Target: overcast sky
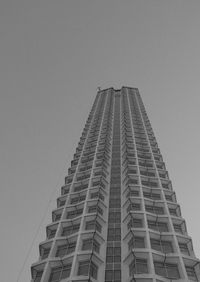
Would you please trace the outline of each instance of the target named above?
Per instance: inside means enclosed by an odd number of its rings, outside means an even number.
[[[1,134],[0,151],[0,183],[1,187],[0,204],[1,240],[0,239],[1,261],[0,266],[1,280],[5,282],[16,281],[41,219],[50,201],[46,216],[35,241],[19,281],[26,282],[30,280],[30,265],[38,259],[38,243],[45,239],[45,226],[51,222],[51,210],[56,207],[56,197],[58,196],[82,130],[95,97],[98,86],[120,88],[125,85],[139,88],[155,133],[181,207],[183,217],[187,220],[188,233],[192,236],[196,255],[200,258],[200,224],[199,220],[200,208],[200,165],[199,156],[200,134],[199,130],[200,86],[200,50],[200,0],[194,0],[99,0],[56,0],[0,0],[0,130]]]

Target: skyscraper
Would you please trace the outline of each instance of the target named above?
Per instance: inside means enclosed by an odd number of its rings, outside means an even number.
[[[97,95],[87,121],[66,177],[64,185],[61,189],[61,195],[57,200],[57,207],[52,213],[52,223],[46,227],[46,240],[39,245],[40,256],[38,261],[32,265],[32,282],[70,282],[90,282],[94,281],[105,282],[141,282],[200,281],[200,274],[199,261],[195,256],[192,245],[192,241],[187,232],[185,220],[181,215],[181,211],[166,168],[138,90],[135,88],[123,87],[119,90],[107,89],[98,91]]]

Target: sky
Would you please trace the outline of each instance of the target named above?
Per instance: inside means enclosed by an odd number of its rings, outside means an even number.
[[[200,20],[199,14],[200,4],[199,0],[122,0],[56,0],[0,0],[0,131],[1,135],[0,150],[0,211],[1,233],[0,248],[1,252],[0,265],[1,280],[5,282],[30,282],[30,265],[38,259],[38,244],[45,239],[45,226],[51,222],[51,210],[56,207],[56,201],[79,139],[99,86],[103,89],[109,87],[120,88],[124,86],[138,87],[144,103],[176,193],[178,202],[181,206],[182,215],[186,220],[188,232],[192,237],[196,255],[200,258],[200,231],[199,216],[200,212],[199,155],[200,134],[199,127],[200,89],[199,85],[200,63],[200,38],[199,34]]]

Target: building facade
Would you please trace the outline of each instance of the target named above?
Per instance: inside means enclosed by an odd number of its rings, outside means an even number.
[[[65,183],[57,200],[57,208],[52,211],[52,222],[46,228],[46,238],[39,246],[40,256],[38,261],[31,266],[32,282],[79,282],[139,282],[200,281],[200,274],[199,261],[195,256],[192,245],[192,241],[187,232],[185,220],[181,215],[181,211],[160,151],[138,90],[135,88],[123,87],[119,90],[107,89],[98,91],[97,95],[87,121],[66,177]]]

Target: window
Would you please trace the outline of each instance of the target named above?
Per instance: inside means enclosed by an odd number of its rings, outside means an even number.
[[[96,206],[90,206],[88,209],[88,213],[97,213],[97,212],[102,215],[103,215],[103,211],[99,206],[95,205]]]
[[[91,166],[84,166],[80,168],[80,171],[85,171],[91,169]]]
[[[99,192],[93,192],[95,193],[91,193],[91,199],[96,198],[98,198],[102,200],[103,202],[104,200],[104,196]]]
[[[146,212],[147,211],[151,213],[160,214],[164,214],[164,210],[163,207],[153,206],[145,205]]]
[[[144,239],[143,237],[133,237],[129,242],[128,244],[129,250],[133,248],[145,248],[145,244]]]
[[[156,274],[161,276],[164,277],[171,279],[178,279],[180,278],[179,269],[178,271],[178,266],[176,264],[172,264],[159,262],[154,262],[154,265]]]
[[[107,247],[106,259],[106,263],[120,263],[121,261],[121,247]]]
[[[166,194],[165,196],[166,200],[173,202],[172,195],[168,195]]]
[[[134,210],[132,211],[136,211],[142,209],[140,208],[140,204],[138,203],[132,203],[128,206],[127,211],[128,212]]]
[[[61,214],[54,214],[53,222],[54,220],[54,222],[60,220],[61,216]]]
[[[56,257],[62,257],[75,251],[76,243],[77,242],[72,242],[70,243],[65,245],[59,246],[58,246],[56,254]]]
[[[161,232],[168,232],[168,227],[167,223],[163,222],[159,222],[153,221],[148,220],[148,228]]]
[[[136,258],[129,266],[129,275],[132,276],[135,274],[149,273],[148,272],[147,260],[145,259],[140,259]]]
[[[48,232],[48,239],[54,238],[54,237],[56,233],[56,229],[49,229]]]
[[[175,232],[183,234],[183,233],[182,229],[181,224],[173,224]]]
[[[167,183],[162,183],[162,187],[166,189],[169,189],[169,184]]]
[[[177,216],[177,214],[176,209],[172,208],[169,208],[169,211],[171,215]]]
[[[67,189],[63,188],[61,192],[62,195],[65,195],[69,193],[69,188]]]
[[[106,270],[105,273],[105,282],[110,282],[112,281],[117,282],[121,282],[121,270]]]
[[[117,228],[117,227],[115,228],[108,228],[108,233],[107,240],[110,241],[120,241],[121,239],[121,228]]]
[[[92,249],[98,253],[99,253],[100,245],[97,241],[91,238],[85,240],[83,240],[82,249],[83,250],[90,250]]]
[[[62,236],[68,236],[74,233],[78,232],[80,224],[76,224],[74,225],[68,226],[64,228],[63,229]]]
[[[118,195],[118,198],[113,198],[115,197],[110,198],[109,205],[110,208],[121,208],[121,201],[120,194],[120,190],[114,189],[111,188],[110,191],[110,195],[116,195],[114,196]]]
[[[100,180],[93,180],[92,185],[93,186],[99,186],[105,189],[105,184]]]
[[[86,175],[77,176],[77,181],[80,181],[86,179],[90,177],[90,174],[84,174]],[[88,153],[88,155],[89,155],[89,154]]]
[[[129,222],[127,226],[128,228],[129,229],[133,227],[134,228],[139,228],[143,227],[142,219],[136,218],[132,218]]]
[[[86,222],[86,228],[84,229],[88,230],[92,230],[95,229],[99,232],[101,232],[102,226],[95,220],[90,221]]]
[[[154,172],[146,171],[140,171],[140,174],[145,176],[154,177],[156,176]]]
[[[61,267],[57,267],[52,269],[50,277],[49,282],[58,282],[65,278],[69,277],[70,275],[71,268],[71,264],[66,264],[68,265],[64,265]]]
[[[155,193],[143,192],[144,196],[144,197],[149,198],[155,200],[160,200],[161,198],[160,199],[160,194]]]
[[[139,196],[139,191],[135,190],[131,190],[127,193],[127,197],[132,197],[130,196],[137,197]]]
[[[34,279],[34,282],[40,282],[42,277],[43,271],[44,270],[40,271],[37,271]]]
[[[97,273],[98,269],[96,265],[92,262],[91,263],[88,259],[87,261],[81,261],[79,262],[78,273],[79,277],[80,275],[87,276],[90,274],[94,279],[97,279]]]
[[[129,185],[130,184],[137,185],[138,184],[138,180],[137,179],[129,178],[126,184]]]
[[[194,267],[185,266],[187,274],[189,279],[193,281],[198,281],[194,268]]]
[[[84,201],[86,196],[84,195],[82,196],[76,197],[71,199],[71,204],[75,204],[79,202]]]
[[[82,184],[78,186],[75,186],[74,191],[75,192],[77,192],[85,189],[88,188],[88,184]]]
[[[75,209],[77,210],[69,211],[67,214],[67,219],[71,219],[76,217],[82,214],[83,210],[84,209]]]
[[[48,257],[50,250],[50,248],[43,248],[42,251],[42,256],[41,257],[42,259],[46,259]]]
[[[172,243],[169,241],[155,240],[157,239],[151,239],[151,245],[152,249],[165,253],[171,253],[173,252]]]
[[[65,204],[65,200],[59,200],[59,205],[58,203],[59,207],[66,205]]]
[[[152,188],[157,188],[158,187],[158,183],[155,182],[142,180],[141,183],[142,181],[142,185]]]
[[[109,216],[108,219],[109,223],[121,223],[121,212],[120,212],[114,211],[116,212],[109,212]]]
[[[179,243],[179,246],[181,253],[188,255],[189,255],[189,251],[187,245],[188,244],[183,243]]]

